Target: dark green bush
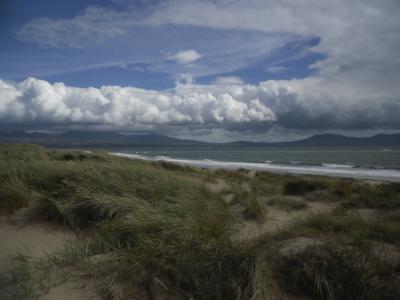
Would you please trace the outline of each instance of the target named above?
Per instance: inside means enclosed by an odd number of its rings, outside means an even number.
[[[183,172],[188,171],[194,171],[192,170],[194,169],[189,166],[184,165],[165,161],[158,161],[156,162],[152,162],[152,166],[153,165],[156,167],[160,167],[166,170],[175,171],[179,171]]]
[[[287,195],[305,195],[305,194],[320,190],[323,190],[327,188],[327,184],[324,182],[316,180],[297,179],[293,179],[284,183],[283,189],[283,193]]]

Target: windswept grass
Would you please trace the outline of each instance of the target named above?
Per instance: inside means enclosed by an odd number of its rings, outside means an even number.
[[[92,240],[87,249],[92,255],[118,252],[125,267],[119,276],[127,276],[132,273],[146,270],[147,275],[141,278],[140,285],[145,289],[154,284],[154,278],[158,278],[182,294],[199,299],[232,299],[249,298],[252,290],[251,282],[253,265],[252,256],[247,249],[230,241],[230,226],[232,218],[227,207],[218,194],[211,191],[203,184],[197,181],[182,177],[179,173],[187,169],[176,168],[172,171],[170,166],[110,157],[91,158],[91,154],[43,152],[40,159],[29,160],[22,163],[18,160],[9,162],[14,180],[20,185],[14,190],[3,187],[2,193],[10,195],[9,200],[18,200],[18,208],[29,204],[19,199],[30,199],[25,195],[32,195],[31,217],[59,223],[73,229],[90,233]],[[9,202],[1,201],[5,207],[10,207]]]
[[[274,236],[274,240],[278,241],[300,237],[309,237],[321,239],[332,239],[358,241],[368,240],[400,246],[400,228],[398,220],[377,218],[367,220],[357,215],[342,213],[334,214],[318,213],[311,215],[303,220],[296,222],[290,227],[284,229],[278,232]]]
[[[366,244],[354,244],[340,245],[332,243],[318,245],[314,245],[288,255],[282,255],[278,257],[276,263],[277,271],[282,282],[288,290],[294,293],[306,294],[316,299],[398,299],[400,295],[400,262],[393,263],[385,260],[378,254],[373,252],[370,245]]]
[[[315,299],[396,299],[400,297],[400,238],[400,227],[398,221],[379,219],[365,220],[359,216],[338,211],[332,214],[314,214],[268,237],[261,243],[267,254],[266,258],[272,271],[282,288],[292,294],[303,295]]]
[[[80,233],[80,239],[63,253],[53,256],[38,264],[25,256],[15,257],[11,279],[22,294],[37,296],[40,289],[45,290],[52,284],[47,275],[71,265],[97,280],[105,297],[113,298],[112,288],[115,283],[124,284],[130,298],[151,299],[285,299],[285,294],[305,295],[311,299],[399,299],[399,262],[388,259],[387,251],[398,254],[400,247],[399,184],[368,185],[349,180],[328,179],[320,177],[300,177],[277,175],[264,172],[250,173],[246,170],[233,171],[223,170],[214,171],[197,169],[163,162],[134,161],[110,156],[103,152],[61,151],[49,151],[33,145],[1,145],[0,150],[0,212],[10,214],[23,207],[29,207],[31,219],[51,221]],[[301,218],[272,231],[267,227],[276,219],[267,211],[270,205],[281,209],[279,213],[289,215],[288,211],[301,210]],[[268,230],[246,243],[233,237],[242,225],[255,230]],[[310,213],[314,206],[323,206],[325,201],[337,208],[323,213]],[[375,217],[366,217],[357,212],[365,208],[378,212]],[[290,248],[293,241],[300,241],[300,248]],[[210,186],[220,184],[223,190],[214,191]],[[376,251],[382,246],[386,251]],[[232,196],[228,202],[225,197]]]
[[[30,202],[31,196],[29,191],[23,182],[18,178],[13,177],[0,183],[0,211],[3,211],[7,213],[12,213],[21,208],[28,206]]]

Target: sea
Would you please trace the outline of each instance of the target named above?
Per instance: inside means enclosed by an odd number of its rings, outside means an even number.
[[[108,151],[115,155],[139,159],[161,160],[207,168],[221,168],[236,169],[241,168],[257,170],[263,170],[281,173],[308,174],[384,180],[400,181],[400,149],[391,149],[387,148],[377,149],[353,148],[274,148],[239,146],[232,145],[228,146],[207,146],[142,147],[113,149]]]

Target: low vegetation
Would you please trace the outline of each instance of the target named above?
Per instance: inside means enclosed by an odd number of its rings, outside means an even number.
[[[397,299],[399,295],[400,281],[400,262],[396,261],[394,264],[372,250],[369,244],[352,244],[350,243],[345,245],[328,242],[329,243],[318,245],[313,245],[291,254],[278,256],[276,266],[278,275],[283,285],[290,291],[295,294],[305,292],[310,298],[337,299]]]
[[[286,182],[285,183],[283,187],[284,194],[289,195],[304,195],[313,192],[326,189],[328,185],[324,182],[319,180],[294,179]]]
[[[9,216],[26,207],[28,222],[49,222],[77,233],[77,240],[68,244],[65,250],[38,261],[21,254],[10,259],[9,272],[0,278],[0,289],[13,291],[11,299],[35,299],[47,293],[51,287],[59,284],[74,272],[94,281],[101,296],[108,299],[285,299],[293,294],[308,299],[400,299],[400,183],[371,184],[350,180],[276,175],[264,172],[204,170],[162,162],[135,161],[111,156],[104,152],[53,151],[32,145],[0,145],[0,211],[3,216]],[[240,232],[250,229],[251,237]],[[114,290],[120,286],[119,297]]]
[[[282,196],[280,197],[275,197],[269,200],[268,203],[269,205],[278,207],[284,210],[289,210],[287,211],[296,210],[302,210],[307,208],[307,203],[304,201],[299,199]]]

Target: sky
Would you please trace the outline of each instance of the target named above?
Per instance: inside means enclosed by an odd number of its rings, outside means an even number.
[[[71,130],[113,130],[129,133],[155,132],[172,136],[209,141],[251,140],[258,141],[278,141],[295,139],[319,133],[331,132],[354,136],[400,132],[400,0],[279,0],[72,0],[66,1],[44,0],[0,0],[0,130],[34,130],[52,132]]]

